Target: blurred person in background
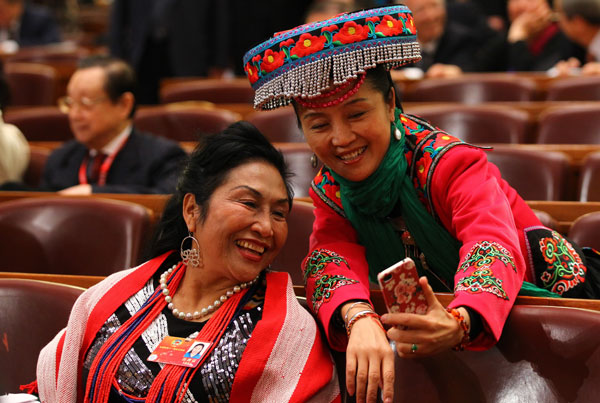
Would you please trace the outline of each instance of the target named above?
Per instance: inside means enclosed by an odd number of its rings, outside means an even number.
[[[0,50],[9,53],[15,52],[21,47],[44,45],[61,42],[61,36],[59,27],[51,11],[47,8],[43,6],[30,4],[23,0],[0,0]]]
[[[488,43],[483,51],[481,59],[484,65],[483,71],[545,71],[553,67],[558,61],[572,57],[582,60],[584,56],[584,50],[569,39],[561,30],[554,17],[550,3],[546,0],[508,0],[507,9],[509,24],[508,29]]]
[[[414,21],[417,31],[418,40],[421,47],[422,60],[410,66],[420,68],[427,77],[433,78],[442,77],[452,77],[460,75],[464,71],[475,71],[478,67],[473,56],[476,52],[478,40],[472,31],[455,22],[448,20],[447,15],[445,0],[396,0],[395,4],[404,4],[412,10]],[[402,74],[395,73],[395,78]]]
[[[564,33],[572,40],[585,48],[587,53],[585,60],[585,64],[578,59],[572,58],[557,63],[555,74],[562,76],[573,74],[594,75],[600,74],[600,0],[555,0],[555,8],[560,26]]]
[[[70,79],[67,89],[67,96],[59,100],[60,108],[69,115],[69,120],[75,139],[67,142],[51,154],[46,163],[41,184],[41,189],[66,194],[117,193],[172,193],[175,189],[180,164],[186,155],[175,141],[141,132],[131,124],[136,105],[133,91],[136,83],[135,74],[129,65],[120,60],[105,56],[93,56],[82,61],[79,67]]]
[[[23,133],[15,126],[11,124],[4,123],[2,113],[5,105],[7,105],[10,99],[10,91],[4,75],[3,65],[0,61],[0,185],[8,186],[5,190],[9,190],[11,185],[21,181],[29,163],[29,145]]]

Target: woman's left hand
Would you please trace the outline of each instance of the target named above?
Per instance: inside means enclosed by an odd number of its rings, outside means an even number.
[[[381,318],[382,323],[393,327],[387,331],[389,339],[395,341],[398,355],[407,358],[432,355],[449,349],[459,344],[463,340],[464,332],[457,320],[445,309],[437,299],[425,276],[421,277],[419,282],[424,291],[428,305],[428,309],[425,315],[406,313],[385,314]],[[466,324],[470,323],[467,311],[463,308],[458,308],[465,318]]]

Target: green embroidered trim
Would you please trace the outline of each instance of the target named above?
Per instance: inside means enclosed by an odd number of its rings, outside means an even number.
[[[495,277],[491,268],[496,261],[500,261],[506,266],[511,266],[516,273],[516,268],[511,253],[501,245],[495,242],[484,241],[475,244],[466,256],[458,271],[462,270],[464,272],[472,268],[476,269],[472,274],[459,280],[455,288],[455,292],[464,291],[474,294],[476,293],[487,292],[503,299],[508,300],[508,296],[502,287],[502,280]]]
[[[317,314],[322,304],[330,300],[332,296],[333,291],[343,286],[359,283],[357,281],[340,275],[336,275],[322,274],[325,268],[328,264],[333,263],[341,267],[342,263],[348,267],[347,261],[336,253],[325,249],[316,249],[311,254],[307,260],[304,267],[304,279],[306,284],[307,279],[311,278],[315,279],[315,289],[312,295],[311,300],[313,307],[313,312]]]
[[[502,280],[495,277],[490,267],[485,267],[474,271],[471,275],[461,279],[455,288],[455,292],[465,291],[474,294],[483,292],[487,292],[497,296],[508,301],[508,297],[502,287]]]
[[[490,267],[498,260],[504,263],[505,266],[511,265],[514,271],[516,272],[516,268],[511,253],[501,245],[495,242],[483,241],[484,242],[479,242],[474,245],[469,253],[465,256],[464,261],[461,265],[458,270],[463,270],[465,273],[469,268],[473,267],[477,269]]]
[[[348,267],[347,261],[336,253],[332,251],[325,249],[315,249],[311,254],[307,260],[304,267],[304,278],[305,284],[309,277],[318,277],[323,271],[326,266],[330,263],[334,263],[340,267],[342,262]]]
[[[322,304],[330,300],[333,295],[333,291],[343,286],[359,283],[357,281],[340,275],[332,275],[324,274],[315,281],[315,290],[312,296],[311,301],[313,305],[313,310],[315,314],[317,314]]]

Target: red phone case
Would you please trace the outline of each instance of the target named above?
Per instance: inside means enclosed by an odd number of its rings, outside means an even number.
[[[385,303],[390,313],[407,313],[426,314],[428,306],[425,295],[418,281],[419,277],[414,263],[412,259],[406,258],[379,273],[377,277],[381,288]]]

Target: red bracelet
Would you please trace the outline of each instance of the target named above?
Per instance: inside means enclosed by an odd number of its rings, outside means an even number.
[[[470,340],[468,328],[465,319],[457,309],[451,308],[446,308],[447,312],[451,314],[458,322],[463,331],[463,336],[461,341],[457,345],[453,347],[453,350],[458,351],[463,351],[465,347],[469,344]]]
[[[361,311],[353,315],[346,326],[347,336],[350,337],[351,330],[356,321],[361,318],[366,317],[371,317],[375,319],[376,323],[383,329],[383,325],[381,323],[379,319],[380,317],[378,314],[373,311],[369,310],[364,310],[366,311]]]

